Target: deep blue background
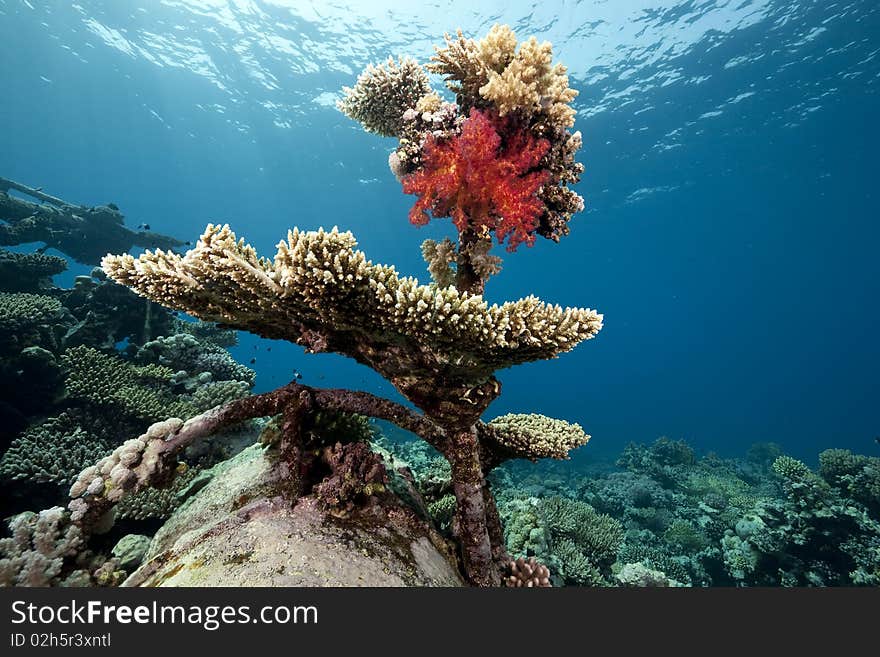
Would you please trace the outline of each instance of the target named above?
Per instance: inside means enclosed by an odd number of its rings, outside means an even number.
[[[496,302],[533,293],[556,304],[593,306],[605,314],[605,328],[596,339],[557,359],[500,373],[505,390],[489,414],[535,411],[580,422],[594,437],[583,458],[663,434],[727,454],[741,453],[752,441],[775,440],[796,456],[813,460],[817,451],[834,445],[877,454],[880,273],[877,180],[880,18],[874,2],[662,2],[499,4],[454,3],[450,10],[395,2],[344,3],[184,1],[166,2],[0,0],[0,175],[44,188],[48,192],[83,204],[118,203],[131,226],[146,221],[155,230],[194,240],[208,222],[226,222],[268,256],[289,227],[339,226],[353,231],[369,257],[427,279],[418,246],[425,237],[451,234],[447,221],[417,230],[405,218],[414,198],[403,196],[385,161],[394,142],[366,134],[332,107],[331,96],[368,62],[403,51],[425,61],[444,31],[460,27],[479,37],[497,20],[510,23],[521,37],[550,38],[581,93],[576,103],[587,172],[578,189],[588,204],[560,245],[545,241],[506,257],[504,272],[490,283],[486,296]],[[391,386],[366,369],[335,356],[307,356],[297,347],[244,337],[234,353],[243,363],[255,356],[260,391],[286,382],[295,367],[314,385],[352,386],[394,396]]]

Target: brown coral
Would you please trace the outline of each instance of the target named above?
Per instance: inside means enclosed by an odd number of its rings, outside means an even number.
[[[505,584],[509,587],[551,587],[550,576],[550,571],[545,565],[541,564],[533,557],[525,558],[522,557],[510,562],[508,566],[510,572],[505,579]]]

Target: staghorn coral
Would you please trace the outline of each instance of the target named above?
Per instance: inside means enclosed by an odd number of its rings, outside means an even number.
[[[623,540],[624,533],[620,523],[609,516],[597,513],[593,508],[583,502],[556,496],[542,499],[538,505],[538,513],[550,531],[553,541],[560,541],[564,539],[570,541],[581,551],[588,561],[598,567],[607,566],[612,563]]]
[[[337,108],[347,116],[359,122],[366,131],[385,136],[399,136],[403,129],[403,114],[408,109],[415,108],[418,101],[431,93],[427,75],[423,68],[412,58],[402,57],[396,62],[390,57],[385,63],[370,65],[360,74],[354,87],[343,87],[343,99],[337,101]]]
[[[435,45],[435,53],[426,67],[429,72],[436,73],[444,76],[447,87],[456,94],[460,103],[468,102],[473,103],[480,99],[479,89],[488,82],[488,64],[499,59],[503,50],[502,43],[505,36],[504,26],[495,25],[485,40],[495,46],[490,53],[489,45],[483,53],[480,44],[471,39],[465,38],[461,29],[457,30],[457,39],[453,39],[448,33],[444,35],[446,45],[442,48]],[[515,37],[511,49],[515,48]],[[484,61],[484,57],[488,57],[490,61]]]
[[[575,112],[569,105],[579,92],[569,88],[565,65],[560,64],[552,65],[552,45],[548,42],[539,43],[534,36],[521,44],[518,51],[501,72],[489,69],[488,82],[479,89],[480,95],[497,107],[501,116],[518,111],[524,112],[528,116],[540,113],[552,126],[571,127],[574,123]]]
[[[608,585],[606,580],[600,568],[590,560],[578,544],[568,538],[563,537],[553,541],[553,555],[559,566],[559,573],[563,578],[566,584],[580,586],[599,587]]]
[[[445,34],[446,48],[435,48],[435,53],[427,67],[429,71],[443,75],[448,87],[459,96],[460,100],[466,107],[493,105],[502,116],[512,112],[520,112],[529,118],[536,114],[549,123],[563,128],[573,126],[575,113],[570,104],[579,92],[569,87],[565,66],[561,64],[552,65],[552,45],[548,42],[539,43],[534,36],[522,43],[517,52],[517,40],[510,26],[495,24],[484,39],[477,41],[465,38],[461,30],[457,32],[457,41]]]
[[[570,451],[587,443],[590,438],[579,425],[537,414],[507,414],[489,421],[488,426],[496,432],[498,442],[508,447],[516,454],[528,454],[531,459],[546,458],[567,459]]]
[[[420,170],[403,178],[403,192],[419,196],[410,213],[410,221],[418,226],[428,223],[428,212],[435,217],[451,216],[459,233],[471,231],[479,235],[493,232],[500,243],[508,242],[507,251],[514,251],[520,243],[533,244],[535,231],[545,207],[536,194],[549,177],[549,172],[534,170],[551,146],[548,141],[534,138],[528,131],[507,128],[488,112],[484,113],[474,108],[462,126],[461,135],[442,141],[429,134],[422,148],[423,165]],[[502,144],[502,131],[507,138]]]

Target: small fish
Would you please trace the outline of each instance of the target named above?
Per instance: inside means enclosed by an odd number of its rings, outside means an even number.
[[[297,370],[293,370],[293,375],[295,379],[301,379],[302,377],[301,373]]]
[[[267,351],[271,351],[271,347],[272,346],[266,348]]]
[[[192,245],[191,241],[185,241],[184,244],[188,246],[191,246]]]
[[[256,362],[256,358],[251,358],[250,360],[250,364],[255,364]]]
[[[140,229],[148,231],[151,229],[149,224],[145,223],[143,223],[138,225],[138,229]]]

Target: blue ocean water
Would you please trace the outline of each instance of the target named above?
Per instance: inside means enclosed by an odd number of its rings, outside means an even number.
[[[82,204],[117,203],[131,226],[147,221],[155,231],[195,240],[208,222],[226,222],[267,256],[290,227],[338,226],[354,231],[368,257],[427,279],[418,246],[424,238],[453,234],[448,221],[417,229],[405,219],[411,203],[385,164],[394,142],[367,134],[333,107],[339,92],[367,63],[406,53],[425,62],[446,30],[481,36],[496,22],[508,22],[520,36],[551,40],[576,89],[577,127],[584,134],[586,174],[577,188],[588,204],[560,245],[545,241],[505,256],[504,271],[490,282],[486,297],[497,302],[533,293],[550,302],[595,307],[606,315],[600,336],[557,359],[500,372],[504,390],[489,414],[534,411],[579,422],[595,438],[575,459],[616,452],[625,444],[666,435],[721,454],[741,454],[754,441],[776,441],[793,455],[813,462],[819,449],[842,447],[877,455],[880,345],[876,339],[880,277],[877,171],[880,64],[880,8],[874,1],[832,2],[622,0],[618,2],[302,2],[294,0],[0,0],[0,174]],[[396,398],[393,388],[370,370],[336,356],[306,356],[299,347],[242,336],[234,355],[258,370],[258,391],[289,381],[295,368],[313,385],[359,388]],[[86,270],[74,265],[61,282]]]

